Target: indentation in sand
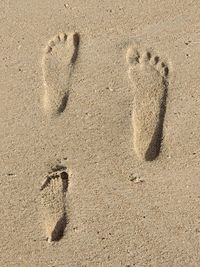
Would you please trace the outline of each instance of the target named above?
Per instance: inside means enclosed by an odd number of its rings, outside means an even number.
[[[165,116],[167,92],[168,88],[168,74],[169,70],[167,64],[161,61],[157,55],[153,55],[147,51],[141,53],[137,46],[131,46],[127,52],[126,59],[129,66],[128,74],[130,79],[134,85],[134,101],[132,121],[133,125],[133,140],[135,152],[140,159],[145,160],[153,160],[159,155],[162,137],[164,116]]]
[[[54,115],[62,113],[65,109],[67,104],[69,93],[70,82],[70,78],[72,74],[73,66],[76,60],[78,52],[79,40],[79,35],[76,33],[64,34],[66,33],[61,33],[55,36],[50,40],[44,52],[42,61],[42,65],[44,85],[44,97],[43,102],[45,113],[49,115]]]
[[[48,175],[44,181],[40,189],[41,193],[41,208],[46,235],[49,242],[54,241],[58,241],[63,235],[67,222],[67,218],[65,202],[66,193],[68,189],[68,173],[62,168],[58,168],[58,170]]]

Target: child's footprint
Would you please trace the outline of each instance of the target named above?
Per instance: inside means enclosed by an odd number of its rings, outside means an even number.
[[[60,33],[51,40],[49,42],[45,49],[42,61],[42,65],[44,84],[44,97],[43,102],[45,111],[47,114],[54,115],[59,114],[65,110],[67,103],[69,92],[70,81],[70,77],[72,73],[73,66],[76,60],[78,51],[79,41],[79,35],[76,33],[64,34],[66,33]]]
[[[133,47],[130,47],[127,52],[126,58],[129,65],[129,71],[128,71],[130,80],[135,84],[135,94],[132,120],[134,133],[133,134],[134,148],[138,157],[143,160],[153,160],[158,156],[160,149],[164,117],[165,113],[168,84],[167,75],[168,77],[168,68],[166,64],[162,62],[158,56],[154,56],[149,52],[145,52],[141,55],[137,48]]]
[[[47,237],[49,242],[54,241],[58,241],[63,235],[67,222],[67,217],[66,213],[65,200],[66,192],[68,188],[68,175],[66,171],[60,170],[49,175],[45,180],[42,185],[40,189],[41,190],[41,194],[42,214],[46,233],[46,237]]]

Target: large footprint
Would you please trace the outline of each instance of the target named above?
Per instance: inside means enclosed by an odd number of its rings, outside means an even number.
[[[128,73],[130,79],[135,86],[134,91],[135,93],[133,111],[133,116],[132,120],[134,133],[133,134],[134,150],[138,157],[143,160],[153,160],[159,155],[162,136],[163,123],[165,114],[168,83],[167,77],[169,72],[167,65],[160,60],[158,56],[154,56],[149,52],[145,52],[141,55],[136,47],[130,47],[127,52],[126,58],[129,65],[129,69]]]
[[[60,33],[50,40],[44,52],[42,61],[42,65],[44,85],[44,97],[43,101],[45,113],[49,115],[54,115],[62,113],[66,107],[69,93],[70,79],[72,72],[73,66],[76,61],[79,43],[79,35],[76,33],[64,34],[66,33]]]

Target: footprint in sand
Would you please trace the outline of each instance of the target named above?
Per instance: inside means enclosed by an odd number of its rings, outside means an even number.
[[[134,150],[138,157],[143,160],[152,160],[156,158],[160,151],[160,147],[162,138],[163,124],[165,114],[168,85],[168,74],[169,70],[167,65],[161,61],[159,57],[154,55],[147,51],[141,54],[136,47],[130,47],[127,52],[126,58],[129,65],[129,72],[128,70],[129,77],[135,87],[134,94],[135,92],[134,101],[133,116],[132,120],[134,133],[133,134]]]
[[[68,175],[64,168],[58,168],[58,171],[55,171],[48,176],[44,181],[40,189],[41,191],[41,210],[42,214],[47,238],[49,242],[61,240],[60,239],[63,235],[67,222],[67,218],[65,202],[66,193],[68,188]]]
[[[73,67],[77,57],[79,42],[79,35],[76,33],[64,34],[66,33],[60,33],[50,40],[46,48],[45,49],[42,61],[42,65],[44,85],[44,97],[43,101],[45,113],[49,115],[54,115],[62,113],[65,109],[67,104],[69,93],[70,81],[70,77],[72,73]]]

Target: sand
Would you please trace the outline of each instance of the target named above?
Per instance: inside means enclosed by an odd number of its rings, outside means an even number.
[[[0,172],[0,208],[1,212],[0,229],[0,267],[18,266],[23,267],[96,266],[151,267],[200,267],[200,217],[199,213],[200,195],[200,166],[199,162],[200,150],[200,89],[200,59],[200,2],[196,1],[117,0],[113,1],[82,0],[6,1],[1,0],[0,5],[0,56],[1,60],[0,69],[0,100],[0,145],[1,149]]]

